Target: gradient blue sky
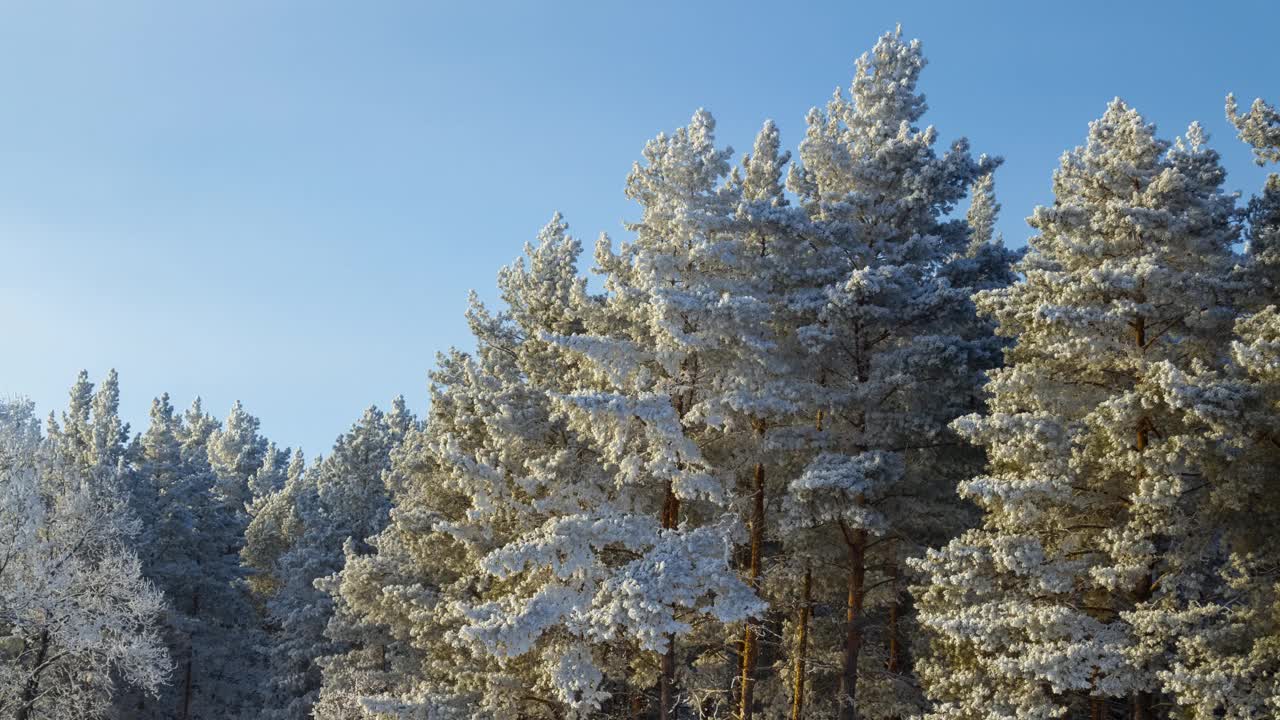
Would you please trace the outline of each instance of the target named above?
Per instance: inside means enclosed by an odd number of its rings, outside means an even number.
[[[716,114],[722,140],[742,151],[766,117],[776,119],[790,148],[802,137],[804,113],[852,77],[853,60],[896,23],[923,41],[930,64],[922,83],[943,142],[967,134],[975,150],[1006,157],[996,183],[1005,209],[1000,229],[1013,245],[1030,235],[1023,218],[1050,197],[1051,169],[1114,95],[1128,99],[1170,136],[1200,118],[1226,159],[1232,188],[1251,192],[1263,178],[1223,119],[1223,95],[1280,97],[1279,2],[1096,2],[690,2],[458,3],[414,2],[121,2],[0,3],[0,394],[28,394],[44,411],[64,405],[67,387],[81,367],[97,380],[112,366],[121,372],[125,418],[141,429],[151,397],[167,390],[181,407],[199,393],[220,417],[238,397],[279,443],[322,453],[367,405],[404,393],[418,413],[426,409],[426,374],[438,349],[469,343],[462,314],[470,287],[491,298],[494,276],[558,209],[587,243],[638,214],[621,193],[626,173],[648,137],[683,124],[700,105]]]

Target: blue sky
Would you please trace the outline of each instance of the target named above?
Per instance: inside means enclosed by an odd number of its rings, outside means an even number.
[[[228,1],[224,2],[0,3],[0,393],[31,396],[43,412],[61,405],[78,368],[99,379],[113,366],[121,373],[125,418],[141,429],[151,397],[167,390],[181,407],[198,394],[220,416],[239,397],[276,441],[319,453],[371,403],[384,405],[399,392],[421,413],[436,351],[469,343],[462,315],[469,288],[491,298],[494,276],[558,209],[589,246],[600,230],[618,234],[637,209],[621,195],[626,173],[648,137],[683,124],[699,106],[715,113],[722,142],[746,150],[764,118],[775,118],[792,149],[802,135],[804,113],[851,79],[854,59],[897,23],[923,41],[930,65],[921,81],[943,143],[965,134],[976,150],[1007,158],[996,184],[1005,210],[1000,227],[1011,244],[1025,243],[1029,211],[1050,199],[1050,176],[1062,151],[1081,142],[1091,121],[1119,94],[1172,136],[1200,118],[1224,156],[1231,188],[1251,192],[1263,178],[1222,118],[1224,94],[1280,100],[1280,56],[1274,45],[1280,2],[912,2],[914,3],[639,2],[505,3]]]

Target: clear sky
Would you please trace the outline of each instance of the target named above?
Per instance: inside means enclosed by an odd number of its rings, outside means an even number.
[[[318,454],[368,406],[403,392],[419,414],[426,408],[427,372],[438,350],[469,342],[462,316],[468,288],[492,298],[494,276],[558,209],[587,244],[638,214],[622,194],[625,176],[649,136],[683,125],[698,106],[715,113],[723,142],[746,150],[763,120],[774,117],[791,149],[802,135],[804,114],[852,78],[854,59],[897,23],[923,42],[930,65],[921,81],[943,143],[965,134],[977,151],[1006,157],[996,183],[1004,208],[1001,229],[1011,245],[1025,243],[1029,211],[1050,199],[1050,175],[1062,151],[1083,141],[1087,125],[1119,94],[1172,136],[1200,118],[1226,159],[1232,189],[1255,190],[1263,178],[1222,118],[1224,94],[1280,100],[1280,2],[827,2],[345,2],[256,0],[113,2],[0,3],[0,394],[25,394],[45,412],[65,404],[66,390],[80,367],[99,379],[113,366],[121,373],[124,415],[139,430],[152,397],[167,390],[181,407],[198,395],[221,417],[239,397],[273,440]]]

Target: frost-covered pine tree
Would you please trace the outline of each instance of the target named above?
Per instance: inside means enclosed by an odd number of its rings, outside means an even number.
[[[432,377],[431,410],[424,428],[408,428],[386,480],[395,505],[389,526],[369,542],[376,551],[371,555],[349,541],[342,571],[317,583],[333,596],[335,613],[325,634],[344,650],[321,660],[324,680],[314,714],[320,719],[348,718],[374,707],[388,717],[520,717],[537,707],[559,707],[553,676],[539,653],[512,659],[493,654],[477,639],[462,635],[473,606],[520,591],[520,586],[494,581],[481,564],[486,555],[530,525],[529,486],[519,484],[526,465],[549,462],[549,442],[564,444],[564,426],[548,424],[550,398],[527,383],[559,382],[572,373],[561,352],[537,336],[543,332],[570,333],[575,327],[567,308],[579,302],[584,284],[573,275],[579,245],[564,234],[565,227],[557,218],[528,253],[529,269],[521,262],[501,272],[499,283],[509,310],[494,316],[474,299],[468,317],[478,345],[474,357],[454,351],[441,357]]]
[[[717,385],[707,389],[701,412],[716,436],[707,440],[716,447],[709,460],[740,478],[735,493],[750,534],[742,559],[747,582],[770,606],[770,611],[745,619],[735,682],[726,684],[699,683],[700,707],[707,707],[717,691],[733,690],[726,699],[735,700],[739,719],[752,718],[757,709],[784,703],[777,672],[762,672],[762,661],[777,671],[782,658],[771,629],[777,626],[781,606],[794,599],[799,567],[780,552],[779,501],[812,442],[814,402],[818,389],[818,363],[798,340],[798,330],[805,322],[804,308],[812,299],[808,260],[810,250],[807,219],[803,211],[791,206],[782,186],[790,153],[781,151],[778,128],[769,120],[758,134],[752,152],[744,157],[740,171],[735,168],[729,188],[737,197],[727,234],[717,233],[703,257],[708,294],[720,296],[713,313],[701,321],[718,332]],[[699,675],[715,677],[715,652],[698,659]]]
[[[123,436],[86,435],[97,442],[82,443],[73,434],[93,425],[80,422],[93,417],[82,412],[88,393],[83,375],[73,391],[71,418],[59,436],[42,439],[29,402],[0,402],[0,715],[18,720],[65,720],[104,717],[114,693],[131,688],[154,694],[172,667],[155,624],[162,607],[162,595],[142,577],[138,560],[128,546],[137,528],[122,500],[116,472],[105,453],[122,447]],[[104,402],[93,403],[93,410],[104,413],[98,427],[109,429],[109,388]],[[102,461],[97,467],[87,467],[89,458]]]
[[[623,641],[635,644],[634,685],[655,671],[657,716],[667,719],[694,703],[690,653],[677,646],[696,624],[734,622],[764,610],[729,565],[729,551],[740,525],[732,504],[735,472],[714,466],[706,451],[709,443],[725,434],[727,400],[742,330],[758,335],[762,305],[741,292],[742,275],[733,276],[733,254],[744,251],[731,221],[738,194],[727,178],[729,150],[716,147],[711,114],[699,110],[688,126],[650,142],[628,179],[627,194],[642,206],[641,221],[630,226],[637,236],[614,254],[606,237],[597,247],[597,264],[605,276],[605,296],[584,309],[584,332],[550,338],[578,358],[583,376],[565,390],[552,388],[557,413],[595,459],[596,466],[581,467],[541,527],[491,556],[501,576],[534,577],[551,568],[555,578],[537,591],[559,596],[553,613],[540,612],[534,641],[563,622],[570,648],[556,651],[579,666],[571,671],[584,686],[574,709],[584,710],[600,700],[595,643]],[[550,477],[538,481],[551,491]]]
[[[443,357],[434,378],[432,413],[422,435],[413,435],[397,458],[390,480],[397,499],[391,526],[376,538],[377,554],[361,558],[348,555],[346,567],[333,584],[339,595],[338,617],[346,631],[364,635],[361,651],[327,661],[317,717],[341,717],[337,708],[355,703],[398,717],[534,716],[542,707],[567,716],[602,716],[630,712],[653,684],[666,686],[668,707],[675,705],[674,684],[660,681],[660,654],[635,652],[642,642],[656,650],[679,621],[671,605],[700,613],[709,597],[701,587],[722,577],[742,594],[746,588],[726,573],[727,544],[719,528],[703,533],[677,530],[669,490],[648,484],[644,468],[618,469],[606,454],[672,441],[670,424],[647,430],[636,418],[628,448],[601,447],[598,430],[573,419],[583,388],[608,386],[607,370],[585,361],[576,341],[593,322],[612,323],[601,302],[589,297],[575,267],[580,246],[557,217],[528,251],[528,260],[505,269],[498,280],[507,309],[495,315],[474,301],[469,315],[478,346],[475,358],[456,353]],[[662,420],[662,407],[654,397],[643,410]],[[656,463],[649,472],[676,470]],[[616,340],[595,336],[598,346]]]
[[[226,438],[217,421],[205,412],[198,397],[171,431],[177,442],[179,483],[186,503],[184,520],[171,526],[174,534],[151,550],[163,565],[173,563],[168,575],[176,585],[168,589],[176,668],[172,682],[172,706],[156,708],[155,717],[186,719],[255,717],[260,704],[258,675],[262,672],[260,627],[244,581],[245,573],[240,564],[239,551],[243,543],[243,506],[238,509],[228,504],[225,492],[227,474],[219,476],[210,464],[211,444],[215,438]],[[168,445],[167,434],[157,427],[157,447]],[[171,457],[172,451],[166,448],[158,457]]]
[[[800,337],[818,362],[817,427],[810,464],[789,486],[788,513],[791,544],[818,564],[842,568],[840,573],[817,576],[819,594],[837,594],[844,609],[839,627],[817,627],[815,650],[840,647],[835,693],[837,717],[900,717],[920,710],[920,698],[906,671],[902,560],[923,542],[938,542],[957,529],[958,514],[951,490],[967,463],[960,461],[946,423],[970,409],[980,371],[998,363],[997,347],[979,325],[967,300],[972,287],[998,285],[1005,281],[1004,254],[989,235],[996,208],[985,180],[997,161],[972,158],[963,139],[941,155],[935,152],[936,130],[917,126],[927,107],[916,86],[925,62],[919,42],[904,42],[899,31],[884,35],[860,61],[848,97],[838,90],[825,111],[811,110],[798,164],[787,180],[810,220],[811,257],[806,260],[815,289]],[[947,217],[976,181],[978,185],[972,232],[965,221]],[[795,708],[804,699],[793,689]]]
[[[440,529],[446,524],[467,525],[468,499],[451,486],[433,453],[434,439],[450,433],[468,448],[485,434],[479,412],[469,412],[458,384],[477,380],[466,357],[456,353],[441,358],[440,368],[433,372],[432,398],[427,426],[409,426],[393,455],[386,486],[395,506],[388,527],[368,541],[374,552],[349,541],[342,549],[345,558],[340,572],[316,582],[332,599],[334,613],[325,634],[338,650],[320,659],[323,681],[313,713],[319,720],[342,720],[364,716],[367,707],[379,707],[386,718],[501,716],[502,709],[522,706],[521,696],[533,682],[505,684],[510,674],[482,656],[476,656],[448,639],[463,621],[455,602],[473,598],[480,575],[478,551],[468,549],[468,542]],[[487,693],[489,687],[502,687],[506,692]],[[486,529],[477,522],[475,540]]]
[[[1017,278],[1012,265],[1021,257],[1021,252],[1005,248],[1003,237],[995,229],[1001,207],[995,194],[994,171],[988,171],[976,180],[970,188],[970,206],[965,214],[969,232],[969,240],[962,256],[953,257],[946,267],[945,273],[953,286],[976,290],[987,290],[1011,285]],[[975,312],[974,318],[986,331],[984,337],[1001,346],[1006,342],[993,338],[990,320],[978,317]]]
[[[1205,466],[1203,482],[1208,486],[1207,511],[1197,530],[1206,540],[1206,555],[1214,564],[1195,603],[1182,615],[1174,660],[1160,676],[1166,690],[1191,717],[1243,719],[1280,714],[1280,629],[1275,620],[1280,598],[1275,572],[1280,560],[1272,535],[1280,517],[1280,496],[1274,473],[1280,465],[1280,299],[1277,282],[1280,277],[1280,176],[1272,172],[1246,209],[1248,243],[1239,305],[1248,313],[1236,322],[1230,362],[1225,369],[1206,368],[1194,373],[1169,373],[1167,391],[1203,424]],[[1280,161],[1280,112],[1258,99],[1247,114],[1239,115],[1233,99],[1228,98],[1228,116],[1239,129],[1241,138],[1254,147],[1258,162]]]
[[[189,551],[200,569],[201,581],[184,597],[173,597],[174,606],[189,619],[189,643],[178,658],[178,718],[229,717],[255,717],[261,702],[258,676],[263,670],[264,636],[250,597],[246,574],[239,557],[254,501],[254,486],[273,486],[277,480],[259,476],[269,459],[276,464],[266,471],[278,476],[282,458],[270,456],[270,442],[259,434],[260,420],[248,413],[237,400],[223,424],[204,413],[198,398],[186,415],[179,436],[187,470],[207,492],[202,504],[195,508],[197,546]]]
[[[258,499],[282,488],[287,481],[291,459],[291,450],[287,448],[280,449],[274,442],[268,441],[266,450],[263,456],[262,463],[247,482],[252,499],[249,504],[249,509],[251,518],[253,505]]]
[[[58,445],[60,453],[87,471],[113,471],[124,458],[129,441],[127,425],[118,416],[119,392],[118,375],[113,368],[95,391],[86,371],[81,371],[71,389],[69,407],[62,415],[62,424],[55,423],[51,414],[48,424],[49,438]]]
[[[498,281],[507,309],[495,314],[475,302],[469,314],[478,345],[475,357],[455,353],[441,358],[427,427],[404,444],[389,476],[395,505],[390,526],[372,541],[377,553],[363,557],[349,545],[343,571],[320,582],[336,599],[329,635],[352,648],[323,660],[324,680],[315,716],[334,719],[372,711],[395,717],[555,714],[573,718],[702,715],[803,712],[775,675],[790,667],[803,690],[808,661],[786,663],[775,640],[783,614],[815,602],[801,586],[832,590],[829,572],[803,584],[805,559],[824,565],[823,543],[839,535],[839,523],[814,511],[860,515],[855,498],[835,487],[800,498],[786,524],[777,509],[807,465],[812,479],[823,458],[856,458],[875,448],[903,467],[877,502],[894,523],[894,537],[863,564],[889,578],[915,543],[944,537],[955,527],[948,485],[974,459],[945,432],[946,422],[973,407],[978,372],[996,362],[998,345],[966,299],[972,287],[997,287],[1010,279],[1006,254],[990,236],[995,210],[989,179],[980,183],[973,228],[943,218],[994,163],[971,160],[962,144],[941,159],[932,152],[933,133],[911,128],[924,106],[913,91],[920,50],[888,36],[827,131],[831,144],[806,140],[816,173],[793,176],[805,205],[792,208],[780,185],[787,161],[772,123],[766,125],[741,170],[729,175],[728,151],[715,147],[711,115],[700,111],[689,126],[651,142],[628,180],[628,194],[644,208],[635,239],[615,251],[606,237],[595,254],[605,294],[590,296],[575,268],[579,248],[557,216],[523,262],[505,270]],[[870,715],[904,714],[919,706],[906,674],[906,611],[897,582],[885,596],[884,651],[859,672],[886,677],[873,663],[889,663],[889,679],[859,702]],[[875,378],[850,379],[836,353],[862,330],[847,284],[870,267],[890,279],[877,320],[892,339],[865,355]],[[872,449],[850,419],[869,406],[897,423],[877,430]],[[857,612],[835,640],[868,622]],[[866,394],[896,384],[891,400]],[[838,577],[842,604],[850,571]],[[729,554],[742,542],[740,568]]]
[[[1234,95],[1229,95],[1227,99],[1227,117],[1238,130],[1240,139],[1249,144],[1254,150],[1256,162],[1260,165],[1270,162],[1280,163],[1280,111],[1259,97],[1255,99],[1248,112],[1240,115]]]
[[[1275,619],[1280,597],[1274,573],[1280,558],[1273,544],[1274,529],[1280,520],[1280,497],[1274,475],[1280,460],[1280,316],[1274,304],[1237,322],[1231,362],[1225,370],[1170,374],[1164,381],[1167,394],[1201,424],[1201,482],[1206,485],[1203,514],[1192,530],[1202,541],[1202,551],[1208,564],[1191,603],[1174,620],[1177,635],[1171,660],[1159,675],[1162,688],[1187,717],[1241,720],[1280,714],[1280,633]]]
[[[143,528],[136,545],[145,577],[165,594],[166,608],[161,629],[176,666],[174,674],[158,694],[120,693],[114,700],[116,717],[140,718],[253,717],[256,700],[253,690],[255,622],[240,582],[241,575],[235,553],[237,522],[216,495],[214,474],[208,464],[205,444],[217,424],[202,412],[198,399],[185,418],[175,412],[167,394],[153,401],[148,428],[136,441],[124,480],[130,503]]]
[[[263,695],[265,702],[259,717],[303,720],[309,718],[320,687],[321,671],[316,658],[344,650],[324,636],[333,613],[331,597],[316,587],[316,581],[341,570],[344,560],[344,545],[350,541],[353,552],[368,553],[367,539],[385,527],[390,502],[382,478],[389,468],[391,452],[414,422],[401,397],[397,398],[389,415],[371,406],[347,433],[339,437],[331,453],[279,492],[291,500],[294,527],[281,534],[288,546],[274,561],[274,576],[279,578],[279,587],[266,601],[268,627],[274,631],[269,639],[268,668]]]
[[[232,510],[241,521],[247,524],[247,510],[253,498],[254,478],[261,469],[267,458],[269,442],[259,434],[260,421],[244,409],[238,399],[234,404],[223,426],[214,432],[208,443],[208,461],[217,478],[216,493],[219,499]]]
[[[293,511],[294,493],[284,491],[290,481],[300,475],[305,466],[305,459],[300,451],[295,453],[288,448],[280,449],[274,442],[269,442],[261,467],[247,480],[251,498],[246,506],[248,521],[245,529],[244,544],[240,551],[241,559],[248,573],[246,581],[255,602],[260,606],[263,600],[277,590],[279,579],[275,575],[275,562],[288,546],[287,534],[296,515]]]
[[[187,552],[198,545],[194,517],[201,505],[208,502],[207,488],[202,488],[199,476],[187,472],[178,438],[181,422],[166,394],[154,400],[150,412],[150,425],[135,441],[132,463],[122,480],[129,506],[141,527],[134,543],[144,577],[164,594],[166,607],[161,619],[161,631],[171,657],[178,658],[186,646],[186,630],[180,627],[184,620],[173,606],[174,600],[190,596],[189,584],[198,581],[198,566],[188,561]],[[120,692],[113,699],[115,717],[171,718],[178,704],[175,686],[170,682],[161,687],[159,692]]]
[[[1267,178],[1262,191],[1251,199],[1246,210],[1248,247],[1254,283],[1254,308],[1280,301],[1280,173],[1270,173]],[[1239,129],[1239,137],[1253,148],[1256,162],[1261,165],[1271,162],[1280,163],[1280,111],[1261,99],[1256,99],[1247,113],[1240,115],[1234,97],[1228,96],[1227,117]]]
[[[988,451],[989,471],[962,484],[961,491],[984,510],[982,524],[919,561],[925,582],[915,590],[921,621],[932,635],[931,656],[917,667],[934,706],[928,717],[1049,719],[1085,714],[1102,719],[1121,706],[1136,720],[1155,717],[1162,703],[1160,673],[1169,669],[1182,611],[1195,599],[1204,575],[1204,536],[1197,532],[1207,505],[1203,426],[1170,389],[1170,377],[1222,364],[1233,316],[1234,200],[1220,190],[1224,174],[1198,125],[1171,147],[1138,113],[1117,99],[1092,125],[1085,145],[1065,154],[1054,178],[1054,205],[1037,209],[1029,222],[1039,231],[1018,268],[1025,278],[1011,287],[979,293],[977,304],[1011,340],[1009,367],[991,372],[989,410],[955,421],[956,430]]]
[[[629,702],[627,654],[606,649],[626,645],[626,639],[594,636],[579,602],[588,602],[589,584],[608,571],[594,563],[592,525],[576,514],[598,511],[607,497],[609,480],[593,447],[556,407],[555,395],[599,381],[577,355],[549,340],[579,336],[584,328],[583,311],[595,302],[585,294],[585,283],[575,272],[581,246],[558,216],[540,233],[537,246],[527,246],[525,258],[500,272],[499,287],[506,310],[494,314],[473,298],[469,319],[477,341],[476,357],[445,357],[432,400],[449,414],[432,415],[433,454],[445,486],[471,504],[461,520],[438,526],[475,558],[477,572],[464,575],[465,582],[481,589],[477,597],[456,599],[444,621],[458,624],[452,635],[460,649],[498,663],[503,670],[488,679],[479,698],[492,712],[523,714],[542,704],[569,715],[608,711]],[[616,535],[626,530],[603,518],[593,531]],[[560,567],[548,575],[543,568],[548,559]],[[524,686],[524,692],[513,695],[505,689]],[[626,552],[610,560],[626,562]]]
[[[306,461],[301,449],[290,453],[284,481],[279,488],[256,494],[249,511],[251,519],[245,533],[245,542],[241,552],[242,563],[249,572],[248,582],[256,600],[261,603],[276,593],[283,581],[277,564],[280,558],[296,541],[303,529],[297,511],[297,501],[306,469]]]

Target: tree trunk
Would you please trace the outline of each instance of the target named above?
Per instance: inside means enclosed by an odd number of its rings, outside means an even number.
[[[1152,720],[1154,716],[1153,708],[1154,704],[1154,697],[1153,693],[1143,691],[1134,694],[1133,716],[1133,720]]]
[[[21,697],[21,702],[14,717],[15,720],[28,720],[31,716],[32,711],[39,692],[39,679],[47,656],[50,638],[47,628],[41,632],[39,638],[39,646],[31,674],[24,687]]]
[[[193,692],[194,644],[189,637],[184,673],[183,689],[178,716],[178,720],[187,720],[190,716],[190,708]],[[198,617],[199,609],[199,592],[194,592],[192,599],[192,618]]]
[[[750,558],[748,572],[748,582],[752,589],[758,591],[765,520],[765,471],[763,462],[758,462],[755,467],[754,478],[753,508],[751,522],[750,549]],[[745,623],[741,664],[741,688],[739,714],[740,720],[751,720],[753,714],[755,670],[759,653],[757,631],[758,619],[748,617]],[[763,436],[763,424],[756,424],[757,437]]]
[[[837,697],[838,707],[837,720],[857,720],[856,693],[858,663],[862,642],[862,618],[865,575],[865,560],[866,530],[858,530],[850,532],[846,530],[845,534],[848,550],[849,569],[847,582],[846,631],[843,665]]]
[[[802,589],[802,600],[798,622],[797,655],[794,667],[793,695],[790,720],[801,720],[803,715],[805,687],[807,668],[808,627],[811,599],[811,571],[807,566]]]
[[[1090,720],[1105,720],[1108,714],[1107,698],[1097,694],[1097,685],[1100,675],[1100,671],[1095,666],[1091,679],[1091,693],[1088,698]]]
[[[793,671],[792,703],[790,720],[802,720],[805,700],[805,688],[807,677],[807,661],[808,627],[811,609],[811,568],[806,560],[805,574],[802,589],[802,599],[798,621],[797,656]],[[824,417],[823,409],[818,409],[815,418],[815,429],[819,432],[823,431]],[[825,385],[825,374],[820,374],[819,384]]]
[[[189,716],[191,700],[192,698],[193,648],[189,646],[187,650],[187,657],[184,668],[183,692],[182,694],[178,716],[179,720],[186,720]]]
[[[899,630],[899,619],[901,612],[901,591],[899,587],[900,569],[896,555],[892,561],[892,571],[891,587],[893,594],[893,599],[889,607],[888,626],[887,630],[888,638],[888,657],[886,666],[888,673],[897,674],[902,673],[902,651]]]
[[[667,649],[661,659],[660,694],[660,720],[670,720],[674,719],[675,652],[676,637],[673,633],[667,637],[668,642]],[[670,484],[668,484],[662,512],[662,528],[667,529],[675,529],[678,525],[680,501],[674,494]]]

